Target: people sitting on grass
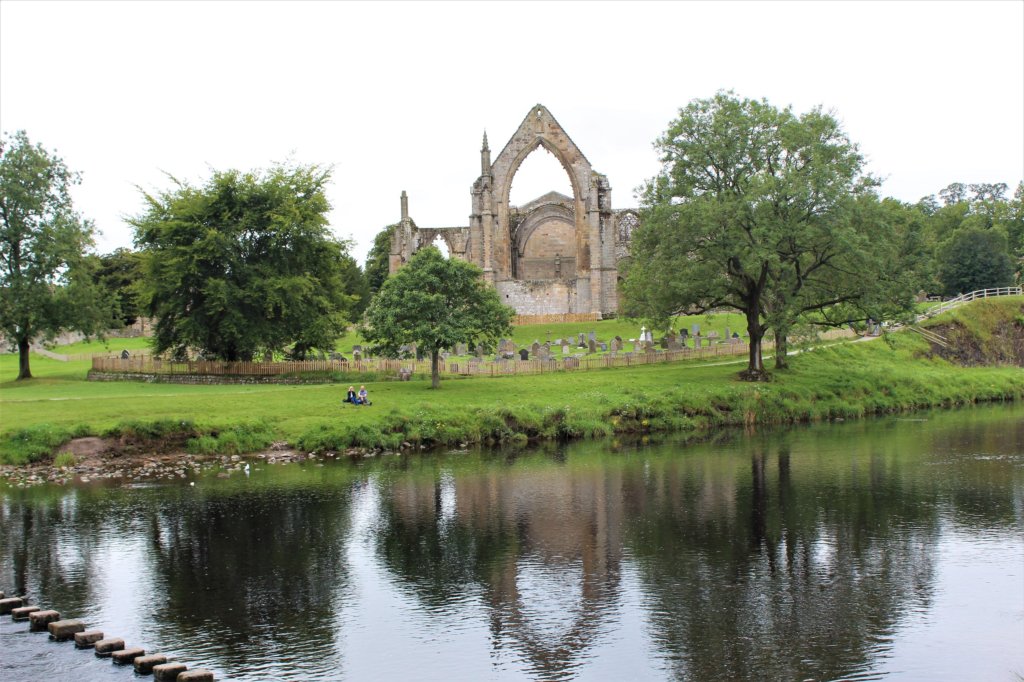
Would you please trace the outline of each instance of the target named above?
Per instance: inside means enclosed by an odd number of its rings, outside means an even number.
[[[368,393],[364,385],[362,384],[358,393],[355,391],[354,386],[349,386],[346,397],[343,401],[345,403],[350,403],[354,405],[369,405],[371,404],[368,398]]]

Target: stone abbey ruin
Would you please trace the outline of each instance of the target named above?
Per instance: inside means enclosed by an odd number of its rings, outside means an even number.
[[[485,132],[481,152],[481,174],[471,187],[472,208],[468,227],[418,227],[410,217],[406,192],[401,194],[401,221],[392,235],[389,268],[392,274],[420,248],[440,239],[447,245],[450,257],[461,258],[482,267],[484,278],[496,288],[502,299],[522,316],[576,315],[580,318],[600,319],[615,316],[618,311],[619,266],[628,258],[631,236],[639,223],[636,209],[612,209],[611,187],[605,175],[598,173],[548,110],[540,104],[534,106],[492,164]],[[521,206],[511,206],[508,201],[513,179],[522,162],[540,146],[553,154],[569,176],[573,194],[572,198],[552,191]]]

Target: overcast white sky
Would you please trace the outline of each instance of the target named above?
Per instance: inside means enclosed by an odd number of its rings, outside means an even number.
[[[470,184],[478,177],[481,134],[486,128],[495,157],[535,102],[545,104],[597,170],[609,176],[615,207],[636,206],[634,190],[659,169],[652,143],[686,102],[726,89],[803,112],[818,103],[837,114],[869,160],[869,171],[886,178],[882,193],[912,202],[953,182],[1005,182],[1012,187],[1024,177],[1024,1],[1001,2],[415,2],[31,2],[0,0],[0,129],[25,131],[84,175],[75,197],[77,209],[97,222],[100,252],[131,245],[131,231],[122,218],[142,211],[139,191],[168,188],[165,172],[201,184],[213,169],[253,169],[286,159],[334,165],[331,224],[337,236],[354,239],[353,253],[361,263],[379,229],[399,219],[399,192],[409,192],[411,216],[422,226],[468,225]],[[513,204],[569,184],[552,156],[539,151],[524,163],[513,190]]]

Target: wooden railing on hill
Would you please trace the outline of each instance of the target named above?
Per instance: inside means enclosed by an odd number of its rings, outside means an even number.
[[[960,295],[952,299],[940,303],[927,309],[917,316],[917,321],[922,321],[929,318],[957,307],[965,303],[986,298],[1006,296],[1018,296],[1024,294],[1024,288],[1020,287],[1003,287],[999,288],[992,288],[973,291],[969,293]]]
[[[197,361],[173,362],[140,355],[125,359],[118,357],[93,357],[92,371],[107,373],[182,375],[239,376],[273,376],[330,373],[336,372],[398,376],[402,374],[430,374],[430,360],[392,359],[376,358],[353,361],[320,360],[279,362],[239,362]],[[471,361],[460,357],[439,362],[440,373],[447,375],[470,376],[500,376],[522,374],[537,374],[561,371],[582,371],[614,367],[624,367],[747,355],[749,349],[747,343],[727,341],[698,349],[688,348],[682,350],[575,356],[538,360]],[[837,329],[822,334],[821,339],[851,338],[855,333],[847,329]],[[772,341],[764,344],[765,351],[773,348]]]

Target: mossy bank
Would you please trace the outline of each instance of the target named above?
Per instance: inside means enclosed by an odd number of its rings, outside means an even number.
[[[926,408],[1024,399],[1024,377],[1020,349],[1024,344],[1024,299],[1019,297],[973,303],[927,323],[947,340],[939,345],[907,330],[873,340],[811,349],[792,357],[790,370],[777,372],[770,383],[748,384],[735,379],[742,364],[676,364],[534,376],[451,380],[434,392],[422,382],[384,382],[368,385],[375,399],[372,407],[343,406],[338,385],[217,387],[88,383],[82,375],[55,373],[32,384],[5,382],[0,399],[4,414],[0,459],[11,464],[47,460],[72,438],[98,435],[114,445],[108,454],[174,450],[201,455],[252,453],[284,442],[304,453],[387,450],[598,437],[622,433],[670,431],[699,432],[731,425],[764,425],[843,419]]]

